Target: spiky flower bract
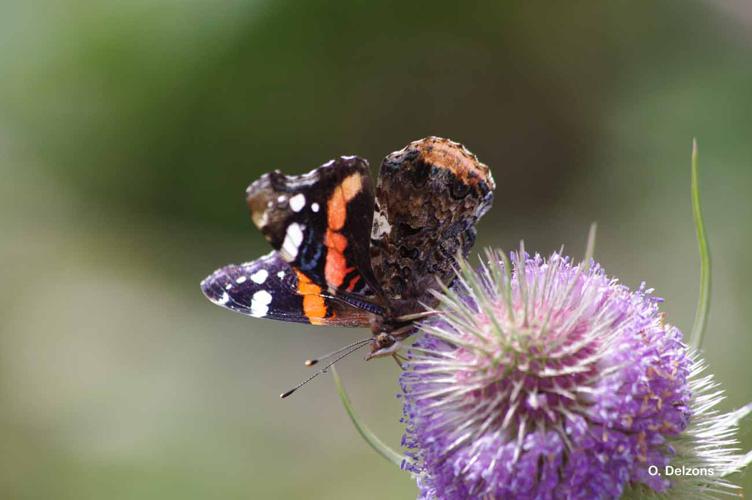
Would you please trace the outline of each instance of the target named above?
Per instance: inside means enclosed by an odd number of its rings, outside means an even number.
[[[424,336],[412,346],[406,369],[401,378],[407,427],[403,443],[409,451],[405,467],[416,475],[423,498],[616,498],[627,492],[667,494],[677,491],[684,478],[665,475],[665,468],[682,460],[691,466],[712,468],[706,475],[692,476],[697,492],[732,491],[732,486],[720,477],[733,468],[734,450],[727,451],[735,431],[727,426],[717,442],[706,441],[714,420],[704,420],[719,395],[704,392],[713,382],[709,379],[691,379],[699,367],[682,341],[681,331],[665,323],[657,298],[643,285],[634,291],[607,276],[601,267],[590,261],[576,265],[556,252],[546,259],[521,252],[511,255],[511,265],[505,254],[489,252],[488,261],[477,273],[464,262],[453,287],[440,295],[442,315],[421,325]]]

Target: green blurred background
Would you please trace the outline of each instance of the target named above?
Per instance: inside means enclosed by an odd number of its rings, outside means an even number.
[[[494,207],[479,226],[479,244],[512,248],[524,237],[527,247],[547,254],[562,244],[571,255],[581,256],[590,221],[600,222],[596,256],[609,272],[633,287],[645,280],[663,297],[670,320],[688,332],[697,295],[698,261],[689,203],[689,156],[692,136],[699,138],[704,201],[715,266],[712,310],[706,342],[706,359],[727,390],[726,410],[752,400],[752,258],[752,5],[742,0],[718,2],[433,2],[421,5],[393,2],[137,0],[126,2],[4,0],[0,8],[0,497],[13,499],[414,498],[414,482],[370,451],[353,430],[326,376],[285,402],[277,394],[308,374],[301,362],[364,334],[249,319],[217,308],[203,298],[197,283],[214,268],[267,253],[266,243],[250,222],[242,197],[246,185],[268,169],[302,173],[339,154],[356,154],[369,158],[374,171],[385,154],[430,133],[462,141],[492,168],[498,185]],[[339,367],[358,410],[380,435],[396,446],[401,436],[396,365],[352,356]],[[752,447],[752,425],[741,434],[745,450]],[[752,488],[752,472],[737,480]]]

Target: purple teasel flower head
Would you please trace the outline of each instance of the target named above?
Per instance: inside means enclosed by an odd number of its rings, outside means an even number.
[[[634,291],[607,276],[601,267],[592,261],[576,264],[556,252],[548,258],[526,255],[523,249],[509,258],[503,253],[490,251],[478,272],[463,261],[453,286],[439,295],[441,315],[420,324],[423,335],[411,348],[401,380],[406,428],[403,445],[408,451],[403,467],[415,475],[423,498],[504,498],[527,499],[691,496],[697,498],[733,493],[735,487],[722,477],[735,470],[741,458],[734,447],[739,415],[719,415],[713,407],[724,397],[710,376],[699,376],[705,365],[683,344],[681,331],[665,322],[658,299],[644,284]],[[684,474],[667,473],[667,467],[679,468]]]

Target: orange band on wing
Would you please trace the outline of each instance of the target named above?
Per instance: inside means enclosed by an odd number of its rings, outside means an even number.
[[[349,292],[352,292],[359,281],[360,281],[361,277],[359,274],[351,278],[350,282],[346,290]]]
[[[327,309],[324,300],[324,298],[318,295],[307,295],[303,297],[303,303],[304,311],[309,320],[312,325],[321,325],[326,324],[325,318]],[[335,317],[333,313],[331,317]]]
[[[348,245],[347,238],[340,233],[327,229],[325,236],[324,241],[325,246],[329,249],[340,253],[343,253]]]
[[[304,313],[311,323],[315,325],[323,324],[327,313],[327,307],[324,299],[321,295],[322,288],[314,283],[303,273],[296,269],[295,270],[298,280],[298,293],[303,296],[303,309]]]
[[[348,244],[347,238],[338,232],[345,226],[347,212],[347,205],[362,189],[363,180],[360,173],[354,173],[344,179],[335,189],[327,203],[327,230],[324,243],[327,248],[325,267],[325,277],[328,284],[339,289],[343,284],[346,275],[352,271],[353,267],[348,267],[344,252]]]
[[[337,288],[341,288],[347,274],[351,272],[354,268],[347,266],[347,260],[344,254],[344,251],[348,243],[346,238],[341,234],[328,229],[325,236],[324,243],[328,250],[327,251],[325,266],[325,277],[328,284]]]
[[[349,201],[357,195],[361,191],[362,187],[362,177],[360,173],[351,174],[351,175],[344,179],[340,186],[342,191],[343,196],[347,202]]]
[[[357,195],[362,190],[362,179],[360,173],[354,173],[344,179],[334,190],[327,203],[327,217],[328,227],[334,231],[338,231],[343,228],[346,220],[347,203]]]

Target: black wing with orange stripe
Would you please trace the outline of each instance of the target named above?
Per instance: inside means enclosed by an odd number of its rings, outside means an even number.
[[[231,310],[255,317],[318,325],[325,325],[355,327],[367,327],[372,314],[382,314],[381,309],[362,303],[349,304],[323,291],[321,287],[311,281],[305,274],[289,265],[276,251],[268,255],[251,262],[239,265],[230,265],[220,268],[201,283],[201,288],[206,297],[214,303]]]
[[[373,275],[370,258],[370,236],[374,210],[374,196],[366,160],[353,156],[344,156],[330,161],[306,174],[298,176],[288,176],[276,171],[266,174],[248,187],[246,194],[253,221],[283,260],[306,276],[311,282],[332,294],[343,291],[350,295],[380,295],[380,288]]]

